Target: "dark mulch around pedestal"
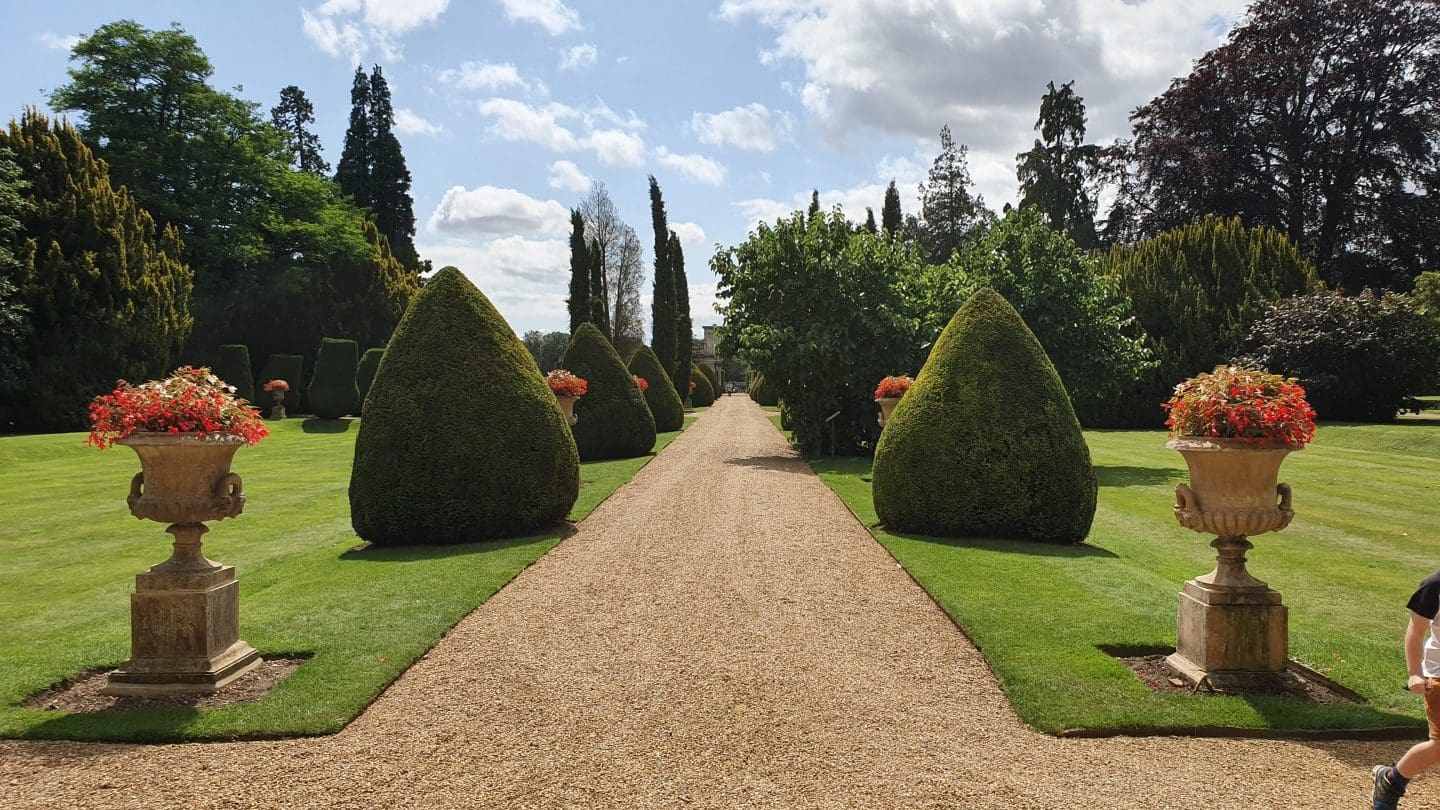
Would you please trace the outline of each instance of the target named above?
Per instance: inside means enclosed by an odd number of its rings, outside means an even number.
[[[307,655],[266,657],[258,668],[214,693],[159,696],[112,696],[100,694],[114,668],[85,670],[71,679],[30,696],[22,704],[27,708],[63,711],[69,713],[121,712],[152,708],[181,706],[197,708],[211,708],[260,699],[311,656]]]
[[[1210,695],[1291,697],[1313,703],[1326,704],[1364,701],[1336,684],[1326,682],[1311,672],[1295,669],[1288,670],[1273,683],[1259,688],[1242,691],[1220,691],[1211,689],[1207,683],[1198,688],[1165,661],[1171,650],[1134,655],[1116,655],[1150,690],[1164,693]]]

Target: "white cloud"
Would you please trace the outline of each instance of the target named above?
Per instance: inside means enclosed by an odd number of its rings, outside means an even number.
[[[427,136],[434,136],[442,134],[445,128],[429,121],[407,108],[400,108],[395,111],[395,127],[400,133]]]
[[[708,157],[698,154],[680,154],[670,152],[665,146],[661,146],[654,152],[659,163],[680,173],[693,181],[709,185],[720,185],[724,183],[727,171],[723,165]]]
[[[585,145],[593,151],[600,162],[606,165],[633,168],[643,166],[645,149],[644,141],[632,132],[616,129],[592,131],[585,140]]]
[[[36,42],[49,49],[64,51],[70,51],[84,38],[78,35],[62,35],[51,32],[43,32],[34,37]]]
[[[574,108],[557,103],[538,106],[511,99],[491,98],[480,104],[479,109],[481,113],[493,119],[491,131],[500,138],[513,141],[526,141],[538,143],[556,151],[568,151],[576,149],[580,142],[571,130],[559,123],[561,119],[575,118],[579,114]]]
[[[697,134],[701,142],[718,146],[730,145],[741,149],[765,152],[772,152],[780,142],[789,141],[791,137],[792,124],[789,114],[782,111],[773,115],[765,105],[758,103],[748,105],[713,114],[693,113],[691,127]]]
[[[587,43],[561,50],[561,58],[559,64],[561,70],[581,69],[595,65],[598,59],[598,51],[595,45]]]
[[[530,22],[539,25],[552,35],[559,35],[571,30],[579,30],[581,26],[578,13],[567,6],[560,0],[500,0],[507,18],[513,21]]]
[[[377,53],[387,60],[400,60],[402,56],[398,40],[404,34],[416,28],[433,22],[441,16],[448,7],[450,0],[328,0],[314,9],[301,9],[303,33],[329,55],[348,58],[353,62],[360,62],[367,53]]]
[[[438,267],[454,265],[482,290],[517,334],[533,329],[552,331],[566,324],[565,300],[569,278],[569,247],[566,239],[530,239],[520,236],[508,236],[480,243],[454,239],[420,243],[417,248]]]
[[[508,86],[527,86],[513,63],[491,63],[479,61],[463,62],[459,67],[440,71],[437,75],[439,81],[461,90],[485,88],[493,90]]]
[[[550,163],[549,185],[553,188],[571,191],[585,191],[591,185],[591,178],[583,173],[576,164],[568,160],[558,160]]]
[[[1015,194],[1014,158],[1034,140],[1032,128],[1046,83],[1074,80],[1076,92],[1087,99],[1092,143],[1128,134],[1128,111],[1164,90],[1172,77],[1188,73],[1192,60],[1221,41],[1225,26],[1242,12],[1248,0],[933,0],[898,3],[893,0],[723,0],[719,17],[733,21],[754,20],[774,31],[774,41],[760,61],[773,66],[797,64],[803,74],[792,89],[827,139],[842,144],[868,129],[923,138],[933,157],[939,127],[949,123],[958,142],[970,145],[973,177],[989,201],[998,205]]]
[[[553,236],[565,233],[569,228],[569,210],[555,200],[538,200],[517,190],[483,185],[473,189],[455,186],[445,193],[427,223],[427,231],[456,235],[498,236],[527,234]]]
[[[699,224],[691,222],[672,222],[669,226],[680,240],[682,244],[687,247],[704,246],[705,240],[705,231]]]

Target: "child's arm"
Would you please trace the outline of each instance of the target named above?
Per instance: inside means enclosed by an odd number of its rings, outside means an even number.
[[[1426,690],[1426,681],[1422,674],[1421,663],[1423,659],[1423,644],[1430,627],[1430,620],[1412,610],[1405,635],[1405,653],[1409,677],[1407,687],[1410,691],[1423,695]]]

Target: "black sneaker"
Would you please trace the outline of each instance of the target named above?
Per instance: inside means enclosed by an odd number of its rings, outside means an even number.
[[[1372,810],[1397,810],[1399,800],[1404,796],[1404,791],[1396,789],[1389,776],[1392,766],[1382,765],[1377,765],[1372,768],[1373,783],[1372,798]]]

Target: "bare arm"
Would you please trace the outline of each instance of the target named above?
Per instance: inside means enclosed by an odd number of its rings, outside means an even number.
[[[1411,691],[1421,694],[1425,692],[1425,680],[1422,673],[1423,645],[1430,626],[1430,620],[1412,611],[1405,635],[1405,653],[1409,680],[1407,688]]]

